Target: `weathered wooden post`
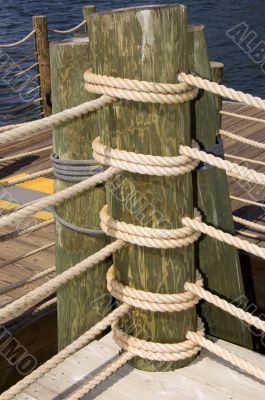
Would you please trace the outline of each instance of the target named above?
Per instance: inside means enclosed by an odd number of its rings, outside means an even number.
[[[58,303],[59,350],[63,348],[104,317],[110,311],[111,299],[107,292],[105,275],[110,262],[106,261],[101,263],[91,270],[70,282],[57,292]],[[88,49],[88,40],[80,39],[51,44],[51,65],[53,112],[55,113],[82,103],[91,100],[91,95],[84,89],[83,76],[84,71],[91,66]],[[59,126],[53,130],[54,151],[60,160],[90,160],[92,156],[91,142],[98,133],[94,127],[94,118],[93,114],[88,114]],[[70,229],[57,220],[56,225],[56,268],[59,273],[69,268],[105,246],[107,242],[107,238],[99,232],[99,235],[91,234],[83,234]],[[94,230],[99,230],[99,211],[105,203],[105,191],[102,184],[73,198],[57,207],[56,214],[68,223]],[[61,180],[56,180],[56,192],[75,183]]]
[[[187,22],[186,7],[179,5],[175,6],[157,6],[132,8],[92,14],[87,18],[91,52],[91,63],[93,72],[104,75],[157,82],[175,83],[178,70],[187,71],[188,66],[187,39]],[[177,156],[179,143],[191,145],[190,124],[190,108],[189,103],[170,105],[120,101],[105,108],[96,114],[96,131],[101,137],[101,142],[111,147],[138,153],[167,156]],[[122,173],[114,182],[106,183],[108,210],[114,219],[138,225],[156,228],[176,228],[181,226],[181,218],[186,215],[193,216],[192,181],[191,173],[175,177],[158,177],[126,173]],[[182,292],[186,280],[195,280],[195,271],[193,246],[164,250],[130,245],[114,256],[114,262],[117,273],[117,279],[124,284],[137,289],[159,293],[171,293]],[[197,324],[195,307],[186,311],[167,313],[151,312],[133,309],[128,317],[122,318],[121,325],[124,330],[136,337],[157,342],[175,343],[184,341],[188,330],[196,330]],[[135,358],[133,363],[136,367],[150,371],[173,369],[188,364],[192,359],[170,363],[162,363]]]
[[[36,55],[36,59],[38,63],[39,79],[40,93],[42,109],[45,117],[46,117],[52,114],[51,99],[51,86],[50,67],[50,63],[49,42],[48,38],[47,17],[45,16],[32,16],[33,26],[34,31],[35,29],[35,41]]]
[[[243,284],[240,264],[237,249],[205,235],[196,245],[199,267],[205,277],[204,284],[205,288],[231,301],[238,299],[245,293]],[[195,176],[195,202],[202,213],[207,223],[225,231],[233,233],[234,229],[228,185],[226,173],[219,169],[206,167],[198,170]],[[214,147],[219,133],[220,123],[220,112],[221,103],[219,97],[206,92],[201,92],[197,99],[192,102],[192,135],[204,149],[210,149]],[[247,327],[239,320],[216,308],[208,303],[203,303],[201,307],[211,334],[229,341],[248,347],[252,347],[251,335]],[[216,65],[214,70],[210,68],[204,26],[200,25],[191,25],[188,30],[189,66],[190,72],[212,81],[212,70],[215,71],[213,80],[222,79],[222,65]]]
[[[224,76],[224,64],[220,62],[214,61],[210,61],[210,65],[212,76],[212,80],[217,83],[219,84],[223,84]],[[215,97],[216,107],[219,113],[222,109],[222,97],[216,95]],[[219,114],[219,125],[221,128],[221,114]]]

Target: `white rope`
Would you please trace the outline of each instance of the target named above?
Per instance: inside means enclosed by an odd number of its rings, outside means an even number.
[[[239,249],[246,251],[261,258],[265,259],[265,249],[260,247],[245,240],[239,238],[228,233],[222,231],[206,224],[200,221],[196,221],[187,217],[182,219],[183,225],[190,228],[195,229],[193,230],[207,235],[222,242],[224,242]]]
[[[51,219],[34,225],[27,228],[16,231],[15,231],[1,235],[0,236],[0,242],[6,241],[21,236],[29,234],[43,228],[48,226],[54,223],[54,219],[52,217]]]
[[[8,44],[0,44],[0,48],[10,48],[18,46],[21,44],[23,44],[25,42],[35,34],[35,30],[32,30],[31,32],[22,39],[14,43]]]
[[[69,357],[74,354],[79,350],[86,346],[88,343],[94,339],[117,319],[121,317],[127,313],[130,307],[124,304],[123,304],[104,318],[94,326],[76,340],[50,359],[40,366],[34,371],[29,375],[25,377],[9,389],[0,395],[0,400],[12,400],[17,395],[34,383],[39,379],[50,371],[55,368],[61,363]]]
[[[29,152],[22,153],[9,156],[4,158],[0,158],[0,163],[4,163],[9,161],[16,160],[22,158],[33,156],[40,153],[50,150],[52,150],[52,145],[44,147],[43,147],[39,149],[33,150]]]
[[[126,243],[120,240],[117,240],[90,256],[86,259],[72,267],[66,271],[45,283],[41,286],[35,289],[29,293],[0,309],[0,323],[15,315],[23,310],[30,308],[56,291],[60,287],[68,282],[74,278],[85,272],[111,255],[126,245]]]
[[[83,26],[86,25],[86,20],[83,20],[83,21],[74,27],[70,29],[66,30],[59,30],[53,29],[49,29],[49,31],[59,34],[66,34],[71,33],[79,29]]]
[[[256,202],[254,201],[242,198],[230,195],[230,199],[236,201],[242,202],[242,203],[256,206],[264,208],[265,207],[265,203]]]
[[[220,111],[220,114],[226,115],[239,118],[242,119],[251,121],[261,123],[265,123],[265,119],[262,119],[248,116],[240,114],[233,113],[225,111]]]
[[[33,134],[41,131],[47,128],[51,128],[55,126],[59,125],[65,122],[79,117],[86,114],[100,109],[106,105],[111,103],[116,100],[107,96],[103,96],[95,100],[90,101],[69,109],[60,112],[44,118],[24,124],[15,128],[2,133],[0,136],[0,144],[5,144],[14,141],[23,139]]]
[[[198,93],[197,89],[185,84],[178,84],[159,83],[126,79],[94,74],[91,70],[87,70],[84,74],[85,86],[86,90],[91,93],[105,95],[120,99],[124,99],[139,102],[150,103],[173,104],[183,103],[194,99]]]
[[[250,182],[262,185],[265,185],[265,174],[256,172],[255,170],[244,167],[226,160],[221,159],[220,157],[216,157],[203,151],[187,146],[180,145],[180,154],[185,155],[190,158],[195,160],[199,160],[208,164],[224,170],[230,175],[230,174],[238,179],[244,180]]]
[[[199,163],[185,156],[169,157],[156,156],[140,154],[117,149],[113,149],[100,143],[100,138],[98,137],[92,142],[93,154],[93,158],[101,164],[110,166],[134,173],[151,175],[162,176],[176,176],[190,172],[196,168]]]
[[[228,158],[226,157],[233,159],[246,162],[251,163],[258,165],[265,165],[265,162],[259,160],[255,160],[251,159],[238,156],[236,156],[231,154],[225,153],[225,158]]]
[[[17,262],[26,258],[31,257],[31,256],[48,249],[54,246],[56,242],[52,242],[48,244],[40,247],[24,254],[20,256],[14,258],[0,263],[0,268],[2,268],[8,265],[13,264]]]
[[[186,83],[192,86],[208,91],[226,98],[240,102],[260,109],[265,110],[265,102],[262,98],[253,96],[249,94],[246,94],[240,91],[237,91],[231,88],[227,88],[227,87],[223,85],[219,85],[219,84],[190,74],[186,74],[182,72],[178,76],[179,82]]]
[[[47,169],[30,174],[29,175],[13,179],[11,178],[10,180],[2,182],[0,180],[0,188],[12,187],[13,186],[20,184],[37,179],[37,178],[45,176],[52,174],[53,170],[53,168],[48,168],[50,169]]]
[[[42,210],[56,205],[85,191],[92,187],[107,181],[109,179],[118,173],[120,171],[113,168],[109,168],[103,172],[93,176],[81,182],[67,188],[57,193],[43,198],[37,201],[33,202],[27,206],[17,211],[15,211],[11,214],[5,216],[0,219],[0,228],[6,227],[24,221],[28,217],[33,215],[37,212]]]
[[[180,248],[194,243],[198,239],[200,234],[196,233],[192,230],[186,228],[170,229],[158,229],[139,226],[115,220],[108,215],[108,207],[104,206],[100,212],[100,225],[103,231],[109,236],[126,241],[127,242],[141,246],[159,248]],[[201,216],[195,211],[195,220],[201,220]]]
[[[193,332],[188,332],[187,338],[191,340],[198,345],[205,348],[212,353],[227,361],[231,364],[239,368],[243,371],[265,382],[265,372],[247,361],[241,358],[217,344]]]
[[[220,134],[223,136],[230,138],[233,140],[255,147],[261,149],[265,150],[265,144],[240,136],[224,130],[220,130]]]
[[[236,216],[233,216],[233,220],[236,222],[249,227],[261,232],[265,232],[265,225],[263,225],[256,223],[253,222]]]
[[[259,330],[265,331],[265,322],[240,308],[230,303],[216,295],[213,294],[202,287],[190,282],[186,282],[184,285],[184,288],[187,292],[192,293],[197,296],[201,299],[205,300],[233,316],[245,322],[250,325],[255,326]]]

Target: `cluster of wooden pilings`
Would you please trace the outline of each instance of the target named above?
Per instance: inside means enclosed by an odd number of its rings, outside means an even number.
[[[156,82],[175,83],[178,71],[189,71],[207,79],[222,80],[222,64],[209,62],[204,25],[188,25],[186,6],[176,5],[132,8],[97,13],[95,7],[87,7],[85,12],[89,40],[79,39],[50,44],[51,85],[53,113],[72,107],[95,98],[84,89],[83,74],[89,67],[97,74]],[[119,282],[142,290],[160,293],[181,293],[186,280],[195,280],[196,267],[203,275],[205,288],[231,301],[241,298],[244,294],[241,271],[237,249],[208,237],[203,237],[193,246],[170,250],[152,249],[130,245],[106,261],[64,286],[57,293],[58,307],[59,349],[63,348],[104,317],[113,308],[113,301],[108,294],[106,286],[106,271],[114,262]],[[228,232],[234,232],[226,173],[215,168],[199,168],[197,172],[174,177],[154,177],[127,173],[123,173],[105,185],[100,185],[61,204],[56,210],[61,217],[73,224],[93,229],[99,229],[99,212],[106,203],[113,218],[128,223],[156,228],[172,229],[181,226],[181,217],[188,215],[192,217],[194,206],[200,210],[206,222]],[[205,149],[215,146],[220,126],[220,98],[208,93],[201,92],[194,102],[177,105],[148,104],[122,101],[106,106],[103,110],[87,115],[55,128],[53,132],[54,153],[61,159],[83,160],[92,159],[91,143],[95,137],[100,136],[101,142],[112,147],[138,153],[167,156],[177,156],[179,144],[191,145],[193,138]],[[196,309],[175,313],[155,313],[134,309],[122,322],[123,329],[136,337],[157,342],[182,342],[188,330],[196,330]],[[73,231],[56,222],[56,265],[58,274],[67,269],[99,250],[109,242],[109,238],[96,238]],[[201,304],[197,311],[205,320],[208,333],[251,349],[252,341],[249,331],[241,322],[208,304]],[[133,363],[136,367],[150,371],[168,369],[167,365],[136,358]],[[56,186],[57,192],[71,184],[57,179]],[[172,369],[189,363],[191,359],[171,364]]]

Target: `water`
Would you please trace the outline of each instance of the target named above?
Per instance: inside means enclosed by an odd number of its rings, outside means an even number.
[[[204,24],[206,28],[210,59],[225,62],[225,84],[240,90],[264,97],[265,93],[265,62],[263,65],[263,43],[265,39],[264,24],[264,13],[265,5],[263,0],[239,0],[235,1],[227,0],[198,1],[194,0],[183,0],[182,4],[188,5],[189,22]],[[9,43],[18,40],[27,34],[32,28],[31,15],[47,15],[49,28],[62,29],[67,29],[77,24],[83,19],[81,7],[90,3],[86,1],[80,1],[66,0],[62,1],[50,0],[41,1],[35,0],[0,0],[0,43]],[[3,79],[3,70],[1,76],[1,57],[0,62],[0,126],[14,120],[20,121],[22,114],[24,119],[30,119],[38,117],[40,112],[37,92],[32,89],[37,85],[34,80],[26,85],[26,92],[34,91],[27,95],[36,100],[32,105],[29,101],[25,109],[9,112],[10,107],[23,107],[24,104],[19,97],[20,93],[6,93],[6,84]],[[148,1],[136,2],[128,1],[95,1],[98,10],[117,8],[135,5],[166,4],[174,4],[176,1]],[[227,36],[226,31],[243,22],[248,36],[241,47],[237,45]],[[27,45],[5,52],[16,62],[27,53],[33,50],[26,50],[33,45],[30,41]],[[37,71],[33,69],[24,75],[17,77],[19,85],[23,84],[24,76],[30,78],[35,76]],[[251,58],[249,54],[253,52],[254,47],[260,43],[260,53],[254,52],[256,59]],[[23,70],[33,64],[33,58],[22,62]],[[50,34],[50,40],[60,40],[61,35]],[[15,72],[19,74],[20,70],[18,68]],[[22,54],[17,53],[22,50]]]

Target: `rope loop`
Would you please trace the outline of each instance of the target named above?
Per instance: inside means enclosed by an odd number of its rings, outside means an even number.
[[[157,361],[177,361],[192,357],[198,354],[201,349],[201,346],[191,340],[187,340],[179,343],[159,343],[146,341],[129,335],[120,329],[117,320],[112,325],[113,338],[115,342],[118,346],[124,350],[129,352],[135,356],[138,356],[145,359]],[[197,328],[197,333],[200,337],[204,337],[204,326],[201,319],[198,317]]]
[[[107,235],[136,245],[155,248],[179,248],[187,246],[198,240],[201,233],[190,228],[184,227],[176,229],[161,229],[138,226],[115,220],[108,214],[108,208],[106,204],[100,212],[101,228]],[[201,221],[201,216],[196,209],[194,219],[196,221]]]
[[[115,268],[112,264],[107,273],[107,288],[111,295],[120,301],[131,306],[145,310],[156,312],[179,312],[194,307],[199,301],[199,297],[187,291],[183,293],[173,294],[166,294],[147,292],[126,286],[116,280]],[[203,282],[201,276],[198,271],[196,275],[197,279],[195,285],[199,287],[203,287]]]
[[[119,78],[104,75],[94,74],[90,68],[84,73],[85,87],[88,92],[96,94],[103,94],[115,98],[147,103],[174,104],[182,103],[193,100],[198,95],[198,89],[184,83],[177,83],[173,84],[142,81]]]
[[[167,157],[148,155],[124,151],[125,150],[113,149],[108,147],[100,142],[100,138],[98,137],[92,142],[93,154],[93,158],[98,162],[104,165],[112,166],[116,168],[134,173],[159,176],[176,176],[191,172],[199,165],[199,161],[190,158],[186,156]]]

